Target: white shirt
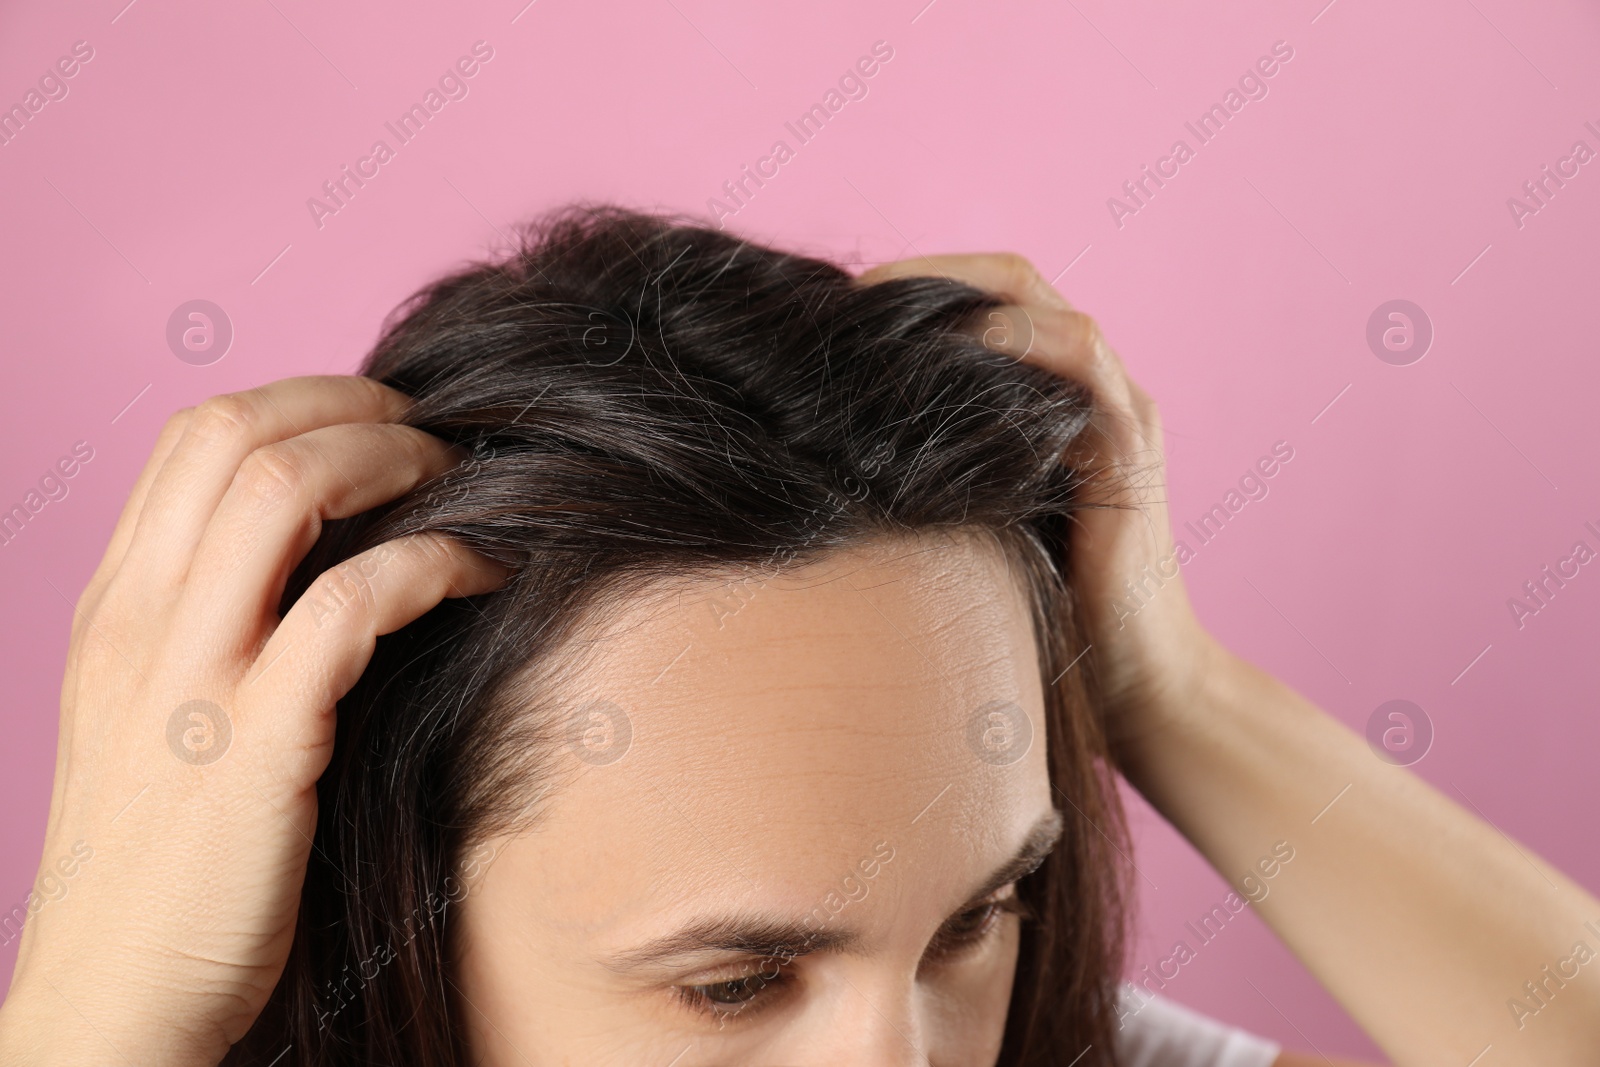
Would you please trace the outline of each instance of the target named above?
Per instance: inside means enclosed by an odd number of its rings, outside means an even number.
[[[1276,1043],[1229,1026],[1129,984],[1123,984],[1119,1014],[1122,1025],[1117,1037],[1118,1056],[1124,1067],[1271,1067],[1282,1049]]]

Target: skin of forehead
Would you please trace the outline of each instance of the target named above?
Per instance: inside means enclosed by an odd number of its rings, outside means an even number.
[[[627,713],[632,735],[625,757],[612,764],[572,767],[513,864],[549,919],[567,915],[604,941],[625,939],[643,916],[696,917],[707,903],[805,913],[884,845],[895,850],[894,875],[877,886],[909,903],[919,879],[934,879],[941,891],[919,895],[931,920],[1012,851],[1050,802],[1038,664],[1022,578],[993,540],[963,533],[887,538],[787,568],[781,574],[665,580],[604,610],[573,645],[559,695],[567,708],[606,699]],[[1016,701],[1032,721],[1034,741],[1020,762],[998,767],[978,759],[968,743],[968,725],[981,706],[996,699]]]

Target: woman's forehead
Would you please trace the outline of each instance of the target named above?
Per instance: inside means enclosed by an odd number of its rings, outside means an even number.
[[[554,697],[568,719],[626,717],[630,748],[624,757],[634,778],[716,771],[708,779],[736,782],[749,774],[770,775],[774,762],[836,777],[878,779],[888,770],[948,774],[970,769],[967,728],[997,705],[1015,705],[1037,723],[1043,702],[1028,594],[1000,548],[988,538],[942,536],[883,541],[842,550],[774,576],[757,571],[729,579],[696,579],[659,587],[612,610],[563,676]]]
[[[978,867],[1013,848],[1050,806],[1040,679],[1027,597],[997,545],[985,539],[922,538],[850,549],[774,578],[733,585],[698,581],[616,612],[607,633],[588,642],[578,668],[563,679],[559,698],[571,725],[557,754],[560,785],[527,845],[544,854],[542,881],[558,880],[577,892],[589,879],[580,872],[628,866],[663,900],[699,897],[711,880],[731,893],[775,879],[801,899],[887,842],[910,869],[960,850]]]

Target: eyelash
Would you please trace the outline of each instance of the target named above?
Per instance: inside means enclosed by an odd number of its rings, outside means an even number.
[[[750,974],[715,982],[674,988],[675,996],[684,1007],[697,1014],[724,1024],[737,1017],[759,1010],[771,999],[761,994],[770,987],[785,987],[790,981],[777,960],[762,960]],[[720,991],[743,997],[735,1003],[717,1001],[713,996]]]
[[[747,974],[710,983],[674,987],[675,996],[682,1006],[695,1013],[724,1024],[736,1018],[759,1010],[771,1002],[772,995],[762,995],[773,986],[779,993],[793,981],[777,959],[762,960]],[[1013,885],[1003,888],[985,901],[947,921],[930,943],[924,959],[937,963],[951,962],[976,949],[996,931],[1004,914],[1017,914],[1026,920],[1032,917],[1031,911],[1016,893]],[[713,999],[718,993],[740,999],[730,1002]]]
[[[1025,920],[1031,916],[1031,911],[1011,887],[1007,887],[977,906],[952,918],[934,937],[924,958],[936,963],[951,962],[976,949],[996,931],[1005,914],[1017,914]]]

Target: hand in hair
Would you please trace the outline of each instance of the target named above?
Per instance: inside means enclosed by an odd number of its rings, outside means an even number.
[[[1161,434],[1155,404],[1128,376],[1090,318],[1072,310],[1026,259],[1002,255],[935,257],[885,265],[862,276],[865,282],[941,273],[1007,299],[1001,318],[975,324],[988,344],[1091,386],[1097,411],[1084,446],[1101,454],[1075,457],[1111,508],[1079,511],[1068,557],[1093,644],[1083,662],[1101,682],[1108,732],[1119,742],[1118,761],[1130,781],[1237,887],[1247,883],[1275,841],[1295,850],[1294,866],[1280,868],[1273,891],[1256,905],[1261,916],[1398,1066],[1446,1063],[1576,1067],[1600,1061],[1600,987],[1560,980],[1551,970],[1567,957],[1589,959],[1600,902],[1570,879],[1417,777],[1374,757],[1365,741],[1276,678],[1229,652],[1198,625],[1178,577],[1161,479]],[[1330,1060],[1283,1054],[1278,1067]],[[1141,591],[1138,611],[1128,616],[1129,583]]]
[[[288,379],[186,408],[168,420],[123,512],[103,560],[77,603],[63,690],[57,768],[42,869],[92,848],[88,869],[27,922],[11,990],[0,1013],[0,1062],[215,1064],[256,1018],[278,979],[290,946],[317,809],[316,783],[331,756],[334,702],[359,678],[379,635],[395,631],[446,598],[484,593],[504,579],[503,568],[444,536],[426,534],[392,540],[329,571],[279,618],[285,581],[326,522],[381,505],[460,463],[465,451],[397,421],[409,406],[407,397],[368,378],[327,376]]]
[[[1015,254],[937,255],[889,263],[865,272],[859,279],[865,285],[901,277],[944,276],[992,293],[1007,303],[982,315],[972,326],[989,347],[1088,386],[1095,402],[1090,428],[1075,441],[1069,458],[1087,479],[1082,489],[1084,502],[1094,505],[1075,512],[1068,553],[1072,582],[1081,597],[1091,648],[1075,669],[1093,669],[1099,683],[1106,729],[1115,742],[1150,731],[1187,701],[1222,650],[1195,617],[1180,574],[1167,508],[1161,422],[1155,401],[1131,378],[1092,317],[1071,307],[1029,261]]]

